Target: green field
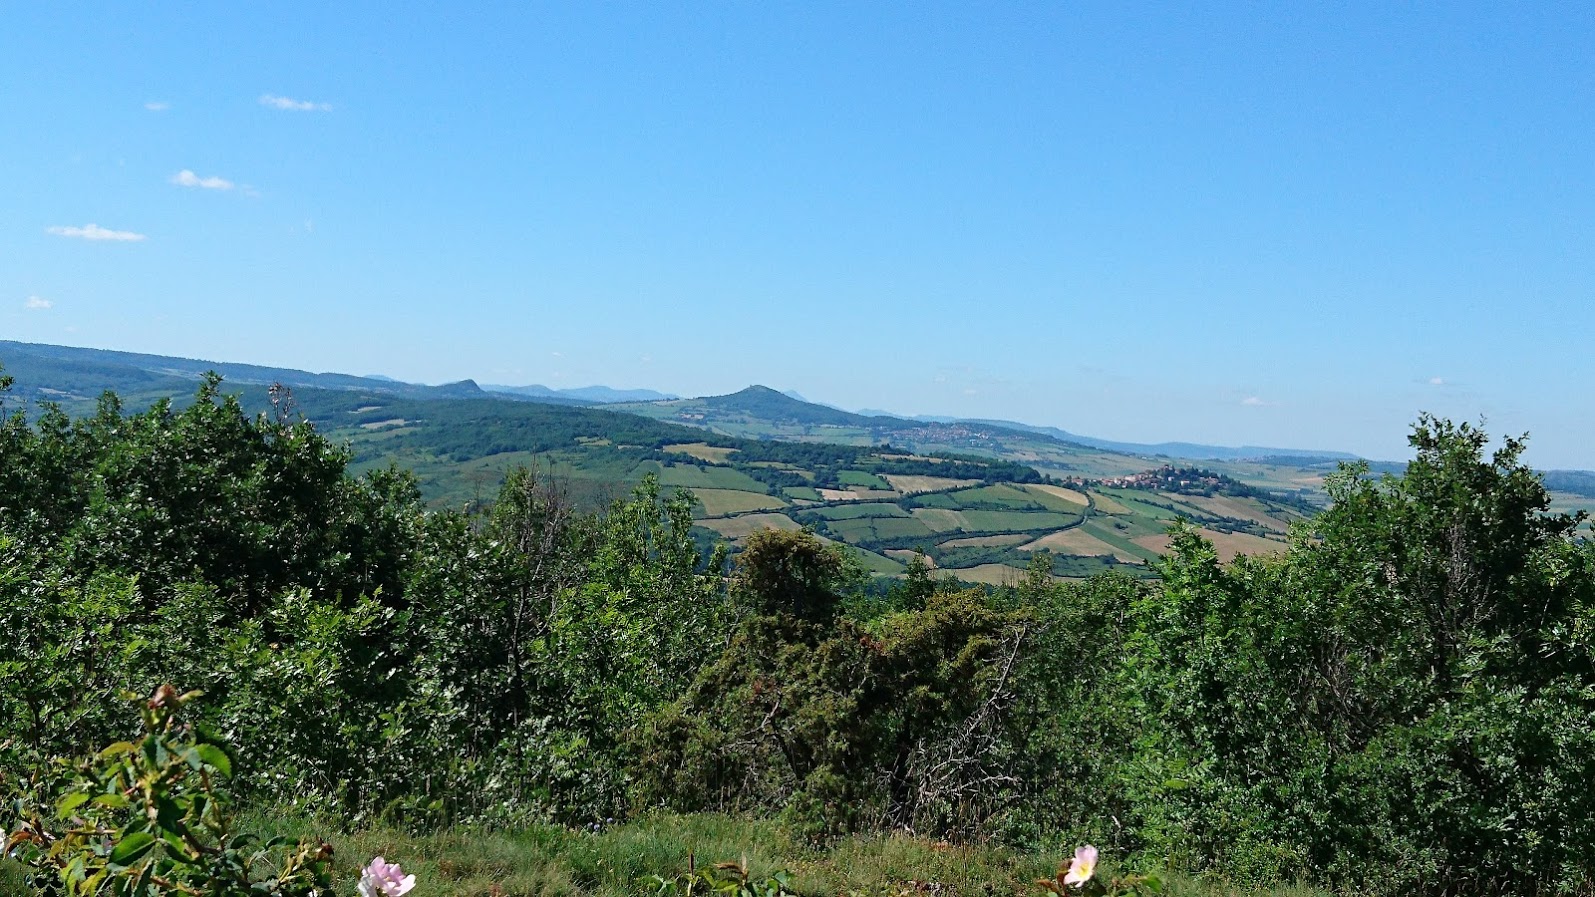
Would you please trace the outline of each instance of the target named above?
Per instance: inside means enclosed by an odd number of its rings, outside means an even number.
[[[765,485],[736,469],[679,462],[668,465],[661,465],[657,462],[648,462],[657,469],[660,485],[682,487],[692,489],[724,489],[763,492],[767,491]]]
[[[813,510],[813,513],[830,520],[842,520],[877,517],[910,517],[910,513],[896,504],[882,503],[853,503]]]
[[[777,509],[785,507],[786,503],[777,498],[760,493],[734,490],[710,489],[698,489],[691,492],[702,507],[702,516],[711,517],[752,511]]]

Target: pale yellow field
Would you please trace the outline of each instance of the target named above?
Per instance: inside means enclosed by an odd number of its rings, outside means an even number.
[[[1018,548],[1022,551],[1036,551],[1045,549],[1055,554],[1091,557],[1109,555],[1123,563],[1139,564],[1144,562],[1141,558],[1116,547],[1079,528],[1072,528],[1048,534]]]
[[[1182,495],[1163,493],[1165,497],[1185,503],[1214,515],[1252,521],[1281,533],[1288,532],[1288,525],[1284,522],[1262,513],[1242,500],[1227,496],[1214,496],[1210,497]]]
[[[711,489],[696,489],[692,492],[704,507],[704,516],[711,517],[741,512],[782,508],[787,506],[785,502],[772,496],[739,490]]]
[[[1026,572],[1020,569],[1001,564],[990,563],[968,568],[944,568],[946,572],[958,579],[970,582],[1003,586],[1016,585],[1024,579]],[[1053,581],[1062,581],[1064,577],[1050,576]]]
[[[937,566],[933,558],[922,555],[911,549],[887,549],[882,553],[906,564],[916,557],[921,557],[928,567],[933,568]]]
[[[857,491],[849,490],[839,490],[821,488],[817,490],[827,501],[855,501],[860,499],[860,495]]]
[[[947,532],[963,530],[967,528],[968,522],[961,512],[947,509],[936,509],[916,508],[911,510],[911,514],[922,522],[934,532]]]
[[[1130,514],[1130,509],[1112,498],[1100,492],[1090,493],[1095,501],[1096,509],[1106,514]]]
[[[795,531],[802,528],[785,515],[770,513],[766,514],[748,514],[735,517],[700,520],[698,524],[715,531],[727,538],[742,539],[754,532],[769,529],[788,531]]]
[[[1079,505],[1083,508],[1089,504],[1087,497],[1083,493],[1064,487],[1046,484],[1028,484],[1021,486],[1024,490],[1043,493]]]
[[[885,474],[884,477],[895,489],[904,494],[909,494],[965,487],[977,484],[979,480],[958,479],[930,476]]]
[[[359,425],[362,429],[369,430],[375,430],[393,427],[401,427],[408,423],[407,419],[399,418],[395,418],[379,421],[363,423]]]
[[[1221,560],[1230,561],[1240,554],[1257,555],[1285,552],[1287,544],[1244,533],[1226,533],[1203,528],[1198,531],[1204,537],[1213,542]],[[1171,539],[1165,534],[1136,537],[1132,542],[1162,554],[1166,552]]]
[[[1014,545],[1025,541],[1029,538],[1029,534],[1023,533],[1006,534],[959,538],[940,543],[942,547],[952,548],[963,547],[983,547],[1009,545]]]
[[[710,446],[705,443],[691,443],[664,446],[663,451],[672,453],[685,454],[702,461],[717,464],[724,464],[730,454],[737,452],[736,448],[716,447]]]

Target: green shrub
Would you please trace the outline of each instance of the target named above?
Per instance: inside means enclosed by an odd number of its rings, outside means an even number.
[[[5,821],[5,852],[27,867],[26,882],[41,891],[80,895],[108,894],[117,897],[161,897],[167,895],[203,895],[207,897],[313,897],[329,889],[330,848],[323,843],[275,839],[262,843],[237,829],[221,781],[230,776],[231,760],[222,747],[201,739],[178,722],[178,710],[198,693],[179,694],[170,686],[163,686],[140,708],[145,732],[137,741],[119,742],[78,763],[76,781],[49,806],[32,805],[19,796]]]

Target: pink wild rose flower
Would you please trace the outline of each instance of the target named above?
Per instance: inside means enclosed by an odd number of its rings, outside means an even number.
[[[415,886],[415,875],[405,876],[400,865],[396,863],[387,863],[382,856],[377,856],[362,871],[358,887],[361,897],[402,897]]]
[[[1092,877],[1097,863],[1098,851],[1094,846],[1088,845],[1077,848],[1069,868],[1063,880],[1064,884],[1078,887],[1082,885]]]

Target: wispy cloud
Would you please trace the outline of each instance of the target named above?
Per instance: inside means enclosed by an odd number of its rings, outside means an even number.
[[[121,231],[104,228],[94,223],[90,223],[82,227],[70,226],[54,226],[47,228],[47,232],[58,236],[96,241],[142,241],[146,239],[146,235],[128,231]]]
[[[185,169],[169,178],[171,183],[185,187],[218,190],[230,190],[234,188],[234,183],[226,179],[215,176],[201,178],[192,171]]]
[[[1427,383],[1433,386],[1443,386],[1447,384],[1447,382],[1443,377],[1437,376],[1428,378]]]
[[[53,304],[50,300],[35,296],[29,296],[25,302],[24,307],[29,310],[46,310],[52,308]]]
[[[156,112],[162,112],[167,111],[170,107],[170,103],[163,101],[151,101],[144,104],[144,108],[149,111]]]
[[[1258,396],[1248,396],[1242,399],[1240,404],[1251,407],[1264,407],[1277,405],[1277,402],[1268,401]]]
[[[280,110],[289,111],[330,111],[333,107],[327,103],[297,100],[289,97],[270,94],[263,94],[258,101],[263,105]]]

